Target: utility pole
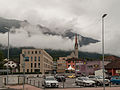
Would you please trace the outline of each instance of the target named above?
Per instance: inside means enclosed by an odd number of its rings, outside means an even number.
[[[23,58],[23,90],[24,90],[25,78],[25,56],[26,55],[22,54]]]
[[[104,17],[108,16],[106,15],[108,14],[103,14],[102,19],[102,54],[103,58],[102,62],[103,70],[103,90],[105,90],[105,77],[104,72],[105,74],[104,63]]]
[[[8,30],[8,51],[7,60],[7,64],[9,61],[9,28],[5,27],[4,28]],[[8,73],[9,75],[8,68],[8,64],[7,67],[7,85],[8,83]]]

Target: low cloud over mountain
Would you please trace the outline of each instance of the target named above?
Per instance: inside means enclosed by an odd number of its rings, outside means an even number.
[[[0,30],[1,36],[0,34],[2,40],[0,40],[5,42],[2,42],[0,43],[6,45],[8,41],[4,40],[5,39],[7,38],[7,32],[8,31],[7,28],[10,28],[10,45],[14,47],[15,45],[15,47],[28,46],[32,46],[38,48],[44,48],[59,49],[66,50],[73,49],[74,41],[74,36],[77,34],[79,38],[78,40],[79,42],[80,47],[84,45],[89,45],[91,43],[96,43],[100,41],[93,39],[89,37],[85,37],[79,34],[75,33],[73,29],[66,30],[63,32],[56,32],[46,27],[39,24],[40,25],[31,25],[28,21],[24,20],[26,21],[12,20],[8,19],[0,18]],[[6,37],[6,38],[3,39],[3,38],[2,37]]]

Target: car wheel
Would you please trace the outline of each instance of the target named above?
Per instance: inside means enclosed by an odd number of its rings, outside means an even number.
[[[76,86],[78,86],[78,83],[76,83]]]
[[[83,83],[83,86],[86,87],[86,85],[87,84]]]
[[[97,86],[101,86],[101,83],[99,82],[97,82]]]

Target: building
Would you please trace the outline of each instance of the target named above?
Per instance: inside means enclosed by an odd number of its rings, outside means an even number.
[[[66,60],[66,67],[67,69],[71,66],[74,70],[75,68],[75,61],[80,61],[80,59],[74,58],[70,58]]]
[[[66,61],[67,57],[59,57],[59,60],[57,60],[57,72],[60,73],[65,73],[66,65]]]
[[[90,75],[94,75],[96,70],[98,70],[102,69],[102,61],[97,61],[99,60],[94,61],[90,61],[80,60],[82,61],[77,61],[76,64],[76,68],[75,68],[77,76],[78,75],[83,75],[87,76]],[[105,60],[104,65],[106,65],[110,62],[106,61]]]
[[[49,72],[52,71],[53,67],[53,59],[45,50],[41,49],[22,49],[22,53],[20,55],[20,72],[23,72],[23,64],[24,66],[23,62],[25,58],[25,72],[40,72],[44,74],[45,72]],[[22,56],[25,55],[24,57]]]
[[[119,57],[112,55],[110,56],[106,56],[104,60],[107,61],[109,61],[120,60],[120,57]]]
[[[4,64],[5,67],[9,67],[7,68],[11,70],[9,71],[13,73],[14,72],[18,72],[17,63],[11,60],[8,61],[8,62]]]
[[[57,61],[53,61],[53,72],[51,73],[56,74],[57,70]]]
[[[107,70],[107,74],[111,76],[120,75],[120,60],[116,60],[112,61],[111,63],[109,63],[105,66],[105,70]]]
[[[60,73],[64,73],[67,68],[68,70],[68,64],[67,60],[73,58],[78,58],[78,44],[77,40],[78,42],[77,38],[77,34],[76,33],[75,39],[75,43],[74,50],[71,54],[66,57],[59,57],[59,60],[57,60],[57,65],[58,63],[57,68],[57,72]],[[72,66],[74,67],[73,64]]]

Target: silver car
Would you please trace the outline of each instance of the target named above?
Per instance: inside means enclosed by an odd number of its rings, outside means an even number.
[[[59,87],[58,81],[52,76],[47,76],[49,77],[45,77],[44,81],[42,82],[42,86],[47,87]]]
[[[95,84],[96,86],[95,81],[91,80],[87,77],[80,77],[76,78],[76,82],[75,80],[76,85],[82,86],[86,87],[84,86],[95,86]]]
[[[94,81],[95,81],[97,86],[99,86],[103,85],[103,77],[102,76],[98,76],[90,75],[89,78]],[[108,86],[109,86],[110,82],[110,80],[109,79],[105,79],[105,85]]]

